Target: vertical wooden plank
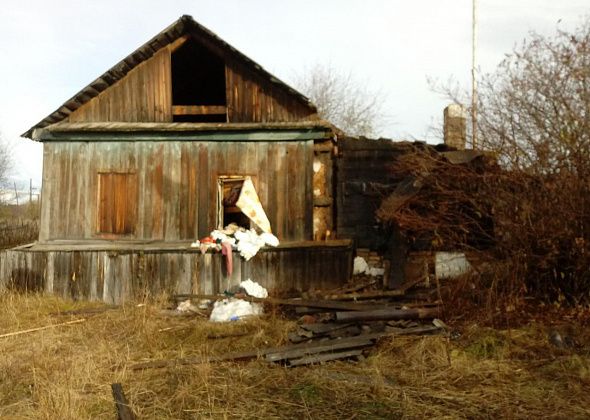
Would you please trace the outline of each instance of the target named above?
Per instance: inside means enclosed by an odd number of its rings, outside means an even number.
[[[137,176],[135,173],[131,173],[126,176],[126,204],[124,224],[124,234],[134,234],[136,229],[137,221]]]
[[[299,144],[294,142],[286,143],[286,163],[286,180],[285,199],[283,202],[287,208],[287,216],[285,219],[284,229],[287,240],[293,241],[302,239],[298,235],[298,231],[302,230],[303,216],[302,206],[304,206],[303,199],[306,186],[304,185],[305,178],[301,176],[302,168],[304,171],[304,161]]]
[[[216,206],[216,202],[211,200],[211,185],[217,181],[215,181],[216,175],[211,173],[215,167],[214,154],[210,143],[201,143],[199,146],[199,223],[198,229],[199,237],[208,236],[211,230],[210,214],[210,208]]]
[[[55,252],[47,252],[46,255],[47,266],[46,267],[46,284],[45,291],[50,294],[54,292],[55,267],[54,265],[55,261]]]
[[[77,160],[76,171],[78,178],[78,190],[76,196],[76,211],[75,215],[76,233],[78,238],[86,238],[85,232],[86,232],[87,207],[90,203],[91,197],[88,196],[88,180],[89,176],[88,169],[89,160],[88,153],[88,143],[81,143],[83,142],[77,144]]]
[[[59,202],[59,209],[55,221],[56,225],[55,238],[63,238],[67,237],[66,232],[69,221],[67,215],[69,193],[68,188],[69,189],[71,157],[69,151],[69,143],[60,143],[60,150],[59,175],[55,174],[59,177],[59,193],[57,199]]]
[[[166,117],[166,121],[172,122],[173,119],[172,114],[172,88],[171,65],[171,56],[169,51],[167,47],[163,53],[162,69],[163,68],[164,79],[162,89],[164,95],[163,100],[164,112]]]
[[[164,239],[163,222],[164,212],[163,208],[164,192],[164,176],[163,172],[164,146],[160,142],[152,154],[153,160],[152,185],[152,198],[153,202],[152,213],[152,239]]]
[[[192,291],[192,286],[191,282],[192,278],[191,261],[191,255],[188,253],[182,253],[178,254],[179,272],[176,281],[175,290],[177,294],[190,294]],[[172,280],[175,280],[173,277]]]
[[[305,175],[304,217],[304,227],[302,239],[307,240],[313,240],[313,165],[314,155],[313,148],[314,144],[313,140],[310,140],[305,143],[305,169],[304,167]],[[331,182],[328,187],[332,188]]]
[[[188,224],[188,184],[189,174],[188,176],[189,168],[189,151],[187,150],[190,146],[186,144],[182,144],[180,147],[180,173],[179,196],[179,238],[184,240],[187,236]]]
[[[276,145],[272,143],[269,143],[265,145],[266,147],[266,164],[263,169],[263,177],[266,188],[261,187],[262,190],[266,191],[266,213],[271,225],[271,229],[275,235],[278,235],[276,204],[276,194],[277,186],[276,182],[277,176],[276,165]],[[261,148],[260,153],[264,152],[264,148]],[[279,241],[283,239],[279,237]]]
[[[188,185],[189,189],[189,208],[188,212],[189,222],[187,227],[189,236],[186,238],[198,238],[199,204],[198,178],[200,173],[198,168],[199,162],[199,147],[197,142],[190,142],[189,177]]]
[[[98,156],[100,152],[98,151],[96,143],[87,143],[85,147],[86,153],[87,164],[85,175],[86,176],[85,185],[86,190],[85,195],[86,201],[84,205],[84,218],[83,222],[84,226],[84,238],[93,238],[97,230],[97,213],[99,205],[98,188]]]
[[[55,200],[54,198],[54,168],[55,162],[54,158],[55,154],[55,144],[51,143],[43,143],[43,158],[42,181],[43,188],[40,199],[40,216],[39,241],[43,242],[48,240],[50,236],[50,229],[53,224],[51,213],[52,206]]]
[[[212,280],[211,272],[212,270],[212,253],[207,253],[200,256],[202,263],[199,267],[199,275],[200,283],[199,285],[201,293],[206,294],[212,294],[216,293]]]
[[[179,230],[180,199],[179,195],[180,191],[181,164],[180,151],[180,142],[169,142],[166,148],[168,153],[165,153],[166,158],[167,176],[165,177],[164,196],[168,198],[165,201],[165,240],[179,240]]]
[[[233,93],[232,89],[233,83],[232,73],[226,64],[224,68],[225,76],[226,103],[227,109],[227,122],[233,121],[233,111],[234,113],[233,104]]]
[[[276,234],[279,239],[284,241],[289,240],[288,233],[285,229],[287,225],[287,216],[286,209],[288,201],[288,196],[287,192],[288,184],[287,185],[288,177],[288,168],[286,162],[286,148],[284,142],[276,142],[274,153],[274,161],[275,175],[274,179],[275,185],[275,197],[274,210],[276,214],[276,220],[275,224],[276,228]]]

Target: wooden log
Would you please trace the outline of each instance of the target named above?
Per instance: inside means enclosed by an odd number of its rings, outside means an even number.
[[[336,312],[336,322],[354,322],[363,321],[386,320],[417,319],[434,318],[439,316],[439,308],[412,308],[410,309],[379,309],[368,311],[344,312]]]
[[[123,391],[122,385],[119,383],[114,383],[111,385],[113,397],[114,398],[117,411],[117,416],[118,420],[135,420],[136,418],[134,413],[130,406],[128,401]]]
[[[289,367],[304,366],[302,365],[316,364],[324,362],[329,361],[344,359],[361,356],[363,351],[362,349],[358,349],[354,350],[349,350],[341,352],[328,353],[306,356],[294,360],[290,360],[288,364]]]

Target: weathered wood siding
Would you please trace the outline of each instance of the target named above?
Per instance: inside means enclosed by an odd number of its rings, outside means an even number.
[[[66,120],[70,122],[169,122],[173,121],[172,104],[171,54],[168,48],[162,48],[152,57],[141,63],[120,80],[71,113]],[[262,77],[227,57],[225,76],[226,84],[226,99],[228,111],[228,122],[286,122],[317,119],[315,112],[301,101],[300,97],[286,93],[285,88]]]
[[[312,239],[312,181],[313,140],[304,141],[242,142],[201,141],[75,142],[49,142],[44,144],[43,194],[41,206],[40,242],[58,239],[89,239],[98,237],[98,173],[136,173],[137,190],[136,225],[131,238],[144,240],[155,239],[172,240],[201,238],[216,228],[217,204],[217,178],[224,175],[251,175],[262,204],[269,218],[273,231],[282,242]]]
[[[226,95],[228,110],[228,122],[281,122],[317,119],[317,115],[307,106],[302,103],[298,98],[287,94],[284,90],[266,79],[264,79],[249,71],[245,67],[231,61],[226,64]]]
[[[249,278],[259,282],[275,296],[295,291],[336,288],[346,283],[351,276],[352,250],[351,245],[337,246],[325,246],[318,242],[318,246],[297,248],[262,249],[252,260],[246,261],[238,257],[234,258],[234,270],[231,276],[227,275],[223,258],[220,253],[203,255],[199,252],[189,248],[183,251],[129,251],[125,252],[105,251],[45,251],[9,250],[0,252],[0,289],[10,289],[22,291],[38,291],[55,294],[67,298],[97,300],[118,304],[130,299],[140,299],[146,296],[155,296],[161,293],[193,293],[214,294],[223,292]]]
[[[172,122],[172,107],[170,53],[167,48],[163,48],[152,57],[143,62],[133,69],[123,78],[90,100],[70,114],[67,120],[71,122]]]
[[[338,141],[338,157],[336,161],[336,228],[339,238],[354,238],[359,247],[378,249],[384,247],[388,242],[390,232],[384,230],[382,225],[376,220],[375,213],[384,197],[396,187],[401,179],[395,177],[392,170],[398,158],[408,152],[414,147],[413,143],[384,140],[359,139],[355,138],[343,138]]]

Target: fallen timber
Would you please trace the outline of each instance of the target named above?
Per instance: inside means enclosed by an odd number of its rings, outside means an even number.
[[[127,399],[125,395],[121,383],[112,383],[111,386],[113,396],[117,412],[117,420],[135,420],[136,416],[131,408]]]
[[[366,311],[348,312],[336,312],[336,321],[340,322],[375,321],[380,320],[391,320],[414,319],[423,319],[434,318],[440,315],[440,310],[436,307],[434,308],[421,308],[399,309],[378,309]]]
[[[378,339],[391,334],[385,333],[377,333],[375,334],[367,334],[345,339],[335,339],[312,343],[306,343],[287,346],[266,348],[243,352],[229,353],[217,356],[208,356],[154,361],[139,363],[131,366],[131,370],[140,370],[156,368],[162,368],[177,365],[181,365],[200,364],[214,362],[248,360],[264,357],[267,362],[283,362],[290,366],[291,360],[297,360],[303,357],[316,354],[334,354],[341,350],[343,354],[350,350],[355,350],[372,346]],[[298,365],[303,365],[300,361]]]

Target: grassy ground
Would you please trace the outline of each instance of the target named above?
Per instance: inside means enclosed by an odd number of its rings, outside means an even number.
[[[468,325],[460,326],[462,336],[454,341],[441,336],[383,339],[365,360],[357,362],[335,362],[313,367],[291,369],[258,361],[233,363],[225,362],[134,371],[128,367],[138,362],[196,355],[212,355],[283,344],[295,323],[272,314],[260,319],[215,326],[201,318],[181,318],[161,315],[162,302],[154,302],[141,306],[134,304],[97,314],[58,315],[65,310],[102,306],[97,304],[71,302],[49,297],[0,294],[0,334],[83,318],[86,322],[0,339],[0,418],[68,419],[113,418],[115,413],[110,387],[112,382],[121,382],[138,418],[319,418],[323,419],[366,418],[588,418],[590,414],[590,340],[582,325],[574,321],[564,327],[582,346],[575,349],[558,349],[547,342],[547,326],[534,323],[513,330],[498,330]]]

